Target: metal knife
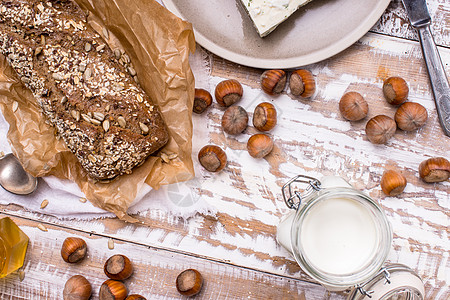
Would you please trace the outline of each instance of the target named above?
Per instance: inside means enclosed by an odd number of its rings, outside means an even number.
[[[450,137],[450,88],[440,56],[430,30],[431,18],[427,9],[426,0],[402,0],[404,7],[405,7],[409,17],[411,25],[415,28],[418,33],[424,58],[427,68],[436,106],[441,125],[446,135]]]

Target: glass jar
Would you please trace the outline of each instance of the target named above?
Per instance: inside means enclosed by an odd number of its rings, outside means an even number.
[[[295,210],[283,218],[277,229],[277,241],[292,254],[304,272],[317,281],[330,291],[342,291],[351,288],[356,291],[352,299],[363,299],[355,296],[370,296],[374,291],[367,289],[368,283],[375,278],[383,277],[385,281],[391,275],[384,265],[392,243],[392,230],[386,216],[380,206],[371,198],[353,187],[340,177],[330,176],[319,180],[307,176],[299,175],[290,180],[283,188],[283,196],[288,207]],[[423,291],[423,282],[420,286],[413,290]],[[370,284],[370,288],[377,285]],[[413,273],[408,267],[409,273]]]

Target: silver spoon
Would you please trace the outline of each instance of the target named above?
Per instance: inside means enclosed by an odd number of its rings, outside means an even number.
[[[13,154],[9,153],[0,159],[0,185],[6,190],[12,193],[22,195],[30,194],[36,189],[37,185],[37,179],[25,171],[22,166],[17,159]]]

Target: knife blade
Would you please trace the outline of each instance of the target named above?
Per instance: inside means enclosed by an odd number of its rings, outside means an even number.
[[[416,30],[418,34],[424,59],[426,64],[432,90],[440,123],[444,132],[448,136],[450,136],[450,86],[437,48],[430,29],[431,22],[431,18],[427,9],[426,0],[402,0],[404,6],[407,12],[411,24]]]

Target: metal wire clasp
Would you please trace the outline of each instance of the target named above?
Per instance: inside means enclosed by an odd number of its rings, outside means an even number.
[[[365,286],[368,284],[366,283],[362,284],[357,284],[355,287],[357,291],[363,295],[369,297],[367,298],[372,298],[372,294],[375,292],[372,290],[365,290]],[[373,276],[376,277],[382,275],[384,276],[385,280],[385,284],[391,284],[390,275],[389,271],[385,268],[382,268],[377,275]]]
[[[321,189],[321,183],[318,179],[311,177],[303,175],[299,175],[289,180],[282,188],[282,194],[285,202],[287,206],[291,209],[295,209],[297,210],[301,203],[304,198],[309,197],[313,193]],[[294,189],[293,186],[297,183],[305,183],[309,185],[304,189],[302,193]],[[298,198],[298,202],[293,201],[296,198]]]

